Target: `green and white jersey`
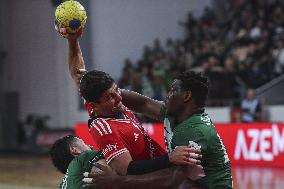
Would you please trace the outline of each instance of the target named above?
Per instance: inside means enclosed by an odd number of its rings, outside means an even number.
[[[89,150],[83,152],[76,157],[72,160],[68,167],[67,172],[62,180],[61,184],[59,185],[59,189],[84,189],[82,179],[84,178],[83,174],[84,172],[88,172],[92,169],[93,165],[93,163],[97,162],[99,160],[104,158],[101,152],[99,151]]]
[[[180,124],[174,124],[174,120],[167,119],[165,127],[166,131],[165,130],[166,137],[171,137],[166,139],[168,145],[166,149],[173,149],[177,146],[192,145],[196,147],[201,146],[202,157],[201,164],[204,167],[205,177],[195,181],[195,182],[204,186],[210,189],[229,189],[233,188],[232,183],[232,179],[230,163],[228,157],[227,153],[222,141],[213,124],[208,114],[207,114],[202,111],[201,112],[194,114]],[[170,129],[172,130],[172,134],[170,134]],[[169,127],[169,123],[171,124]]]

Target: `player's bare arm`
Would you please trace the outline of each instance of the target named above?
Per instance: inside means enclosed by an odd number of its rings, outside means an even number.
[[[69,71],[78,88],[79,88],[79,85],[82,74],[81,70],[85,70],[85,66],[83,57],[78,38],[76,39],[68,39],[68,61]]]
[[[98,189],[102,188],[107,189],[114,189],[118,188],[123,189],[143,189],[147,188],[164,189],[171,189],[178,188],[182,181],[186,180],[186,175],[183,167],[174,167],[162,170],[147,174],[141,175],[133,175],[121,176],[114,173],[116,172],[111,171],[105,166],[97,164],[96,166],[103,172],[97,173],[91,173],[84,175],[88,178],[83,179],[83,180],[89,188],[94,188]]]
[[[168,165],[177,165],[190,166],[198,164],[202,163],[201,162],[200,160],[202,157],[200,149],[197,149],[186,146],[178,146],[173,152],[163,155],[166,156],[166,162],[164,157],[160,157],[153,160],[148,160],[132,161],[132,158],[129,152],[125,152],[122,154],[112,159],[109,164],[119,175],[136,174],[142,174],[154,171],[168,167]]]
[[[72,78],[75,82],[77,87],[79,88],[79,83],[82,76],[86,71],[83,57],[79,42],[79,38],[81,37],[83,30],[84,29],[80,29],[77,33],[67,33],[66,28],[56,28],[56,29],[60,34],[62,36],[67,39],[68,43],[68,65],[70,74]]]
[[[162,120],[160,113],[161,107],[165,104],[161,101],[157,101],[155,100],[135,92],[127,90],[122,90],[124,89],[121,90],[122,100],[123,104],[133,111],[150,117],[157,120]]]
[[[111,168],[115,170],[119,175],[126,175],[127,173],[127,169],[129,165],[129,164],[132,160],[132,158],[129,152],[124,152],[124,153],[120,155],[115,157],[116,158],[113,158],[109,164]]]

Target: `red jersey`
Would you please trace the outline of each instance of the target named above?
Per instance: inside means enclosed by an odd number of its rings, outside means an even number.
[[[132,112],[131,112],[126,107],[120,118],[114,118],[94,117],[89,120],[89,126],[91,134],[99,149],[102,150],[108,164],[114,157],[115,157],[125,152],[129,152],[133,160],[137,160],[150,159],[163,155],[165,152],[160,145],[150,138],[143,128],[141,124]],[[93,110],[86,104],[90,116]]]

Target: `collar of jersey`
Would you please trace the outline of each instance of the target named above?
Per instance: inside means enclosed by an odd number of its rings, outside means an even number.
[[[199,115],[205,113],[205,109],[204,108],[200,108],[202,109],[199,109],[194,112],[186,119],[182,122],[181,123],[177,123],[176,121],[177,120],[172,117],[170,117],[171,127],[173,129],[174,129],[179,126],[184,124],[185,122],[188,123],[188,121],[191,122],[195,123],[194,118],[194,117]]]
[[[91,117],[95,119],[98,118],[106,118],[121,119],[125,119],[125,117],[123,113],[119,113],[112,116],[107,116],[99,115],[95,113],[96,114]]]
[[[184,125],[190,126],[188,125],[190,122],[191,127],[192,126],[195,124],[203,123],[200,118],[197,118],[204,115],[208,115],[206,114],[204,109],[200,109],[198,110],[192,114],[185,120],[177,125],[176,126],[176,127],[186,124]]]

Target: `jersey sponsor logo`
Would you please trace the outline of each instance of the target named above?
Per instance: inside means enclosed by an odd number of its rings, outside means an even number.
[[[261,128],[255,128],[247,129],[246,131],[242,130],[242,129],[238,131],[237,136],[236,144],[234,153],[234,157],[237,161],[238,160],[242,157],[246,160],[254,160],[273,161],[275,157],[284,152],[284,127],[282,130],[282,134],[281,132],[278,128],[276,124],[273,124],[271,128],[259,129]]]
[[[103,119],[96,119],[91,123],[91,127],[95,128],[98,133],[102,136],[105,135],[112,134],[112,131],[109,124]]]
[[[139,136],[139,134],[138,133],[134,133],[134,141],[137,141]]]
[[[117,144],[117,143],[113,144],[107,144],[106,146],[102,151],[105,156],[108,152],[115,151],[116,151],[118,147]]]

